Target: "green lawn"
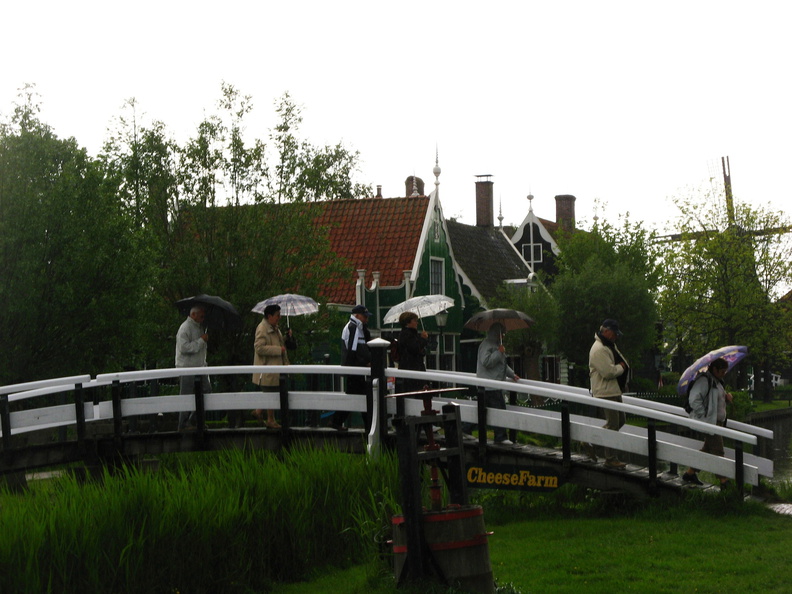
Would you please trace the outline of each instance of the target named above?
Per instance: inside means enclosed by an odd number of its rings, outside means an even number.
[[[703,502],[701,511],[689,506],[643,511],[627,517],[587,518],[570,516],[524,520],[486,527],[494,532],[489,541],[490,560],[497,584],[510,592],[533,593],[590,592],[594,593],[633,592],[731,592],[784,593],[792,591],[792,517],[778,515],[754,505],[737,506],[715,502]],[[278,589],[285,594],[350,593],[374,592],[379,593],[404,592],[393,587],[392,578],[376,578],[373,568],[361,566],[346,571],[333,573],[309,583],[292,584]]]

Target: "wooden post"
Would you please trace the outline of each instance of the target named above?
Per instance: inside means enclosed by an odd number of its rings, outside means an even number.
[[[415,446],[417,439],[416,429],[414,424],[406,422],[402,419],[394,419],[397,430],[397,448],[402,489],[403,510],[407,540],[406,569],[402,573],[399,580],[400,585],[404,579],[416,580],[424,578],[424,546],[420,481],[419,476],[419,462]]]
[[[735,443],[735,480],[738,492],[741,498],[744,496],[744,455],[743,444],[740,440]]]
[[[568,402],[562,400],[561,407],[562,431],[562,454],[563,466],[568,470],[571,466],[571,430],[569,404]]]
[[[12,456],[11,431],[10,416],[10,410],[8,398],[8,394],[0,394],[0,422],[2,429],[3,456],[6,464],[10,463]]]
[[[459,413],[460,408],[458,404],[450,403],[442,406],[442,411],[445,416],[444,427],[447,448],[449,457],[453,455],[453,459],[448,461],[448,481],[449,499],[452,504],[465,505],[469,504],[465,472],[464,449],[463,451],[461,421]]]
[[[286,442],[289,440],[291,427],[291,413],[289,400],[288,381],[288,377],[284,374],[280,374],[279,381],[279,398],[281,414],[281,430],[280,428],[282,442]]]
[[[206,428],[205,420],[205,406],[203,386],[203,380],[202,376],[196,375],[194,379],[195,416],[196,424],[196,436],[197,444],[199,447],[203,445]]]
[[[123,443],[123,422],[121,406],[121,386],[119,380],[114,380],[112,384],[112,389],[111,394],[112,400],[113,422],[114,440],[116,449],[119,453],[122,451]]]
[[[477,401],[478,423],[479,437],[478,441],[480,453],[483,455],[486,450],[487,438],[486,433],[487,429],[486,425],[487,417],[487,411],[485,391],[484,387],[477,387]]]
[[[510,406],[516,406],[517,402],[517,393],[511,390],[508,397]],[[512,442],[517,443],[517,429],[509,429],[509,433],[508,437]]]
[[[657,483],[657,472],[658,468],[657,459],[657,448],[656,423],[654,419],[649,418],[647,426],[648,448],[649,489],[651,494],[655,494]]]
[[[74,394],[75,408],[76,432],[78,451],[80,456],[84,457],[86,452],[85,437],[86,430],[85,419],[85,412],[83,388],[82,382],[75,385],[75,396]]]

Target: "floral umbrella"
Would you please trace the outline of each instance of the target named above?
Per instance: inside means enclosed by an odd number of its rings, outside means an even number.
[[[728,364],[729,371],[748,354],[748,350],[746,346],[732,345],[719,348],[709,352],[700,358],[684,371],[677,385],[677,391],[680,396],[685,396],[687,393],[688,384],[693,381],[702,373],[706,372],[711,362],[719,358],[724,359]]]

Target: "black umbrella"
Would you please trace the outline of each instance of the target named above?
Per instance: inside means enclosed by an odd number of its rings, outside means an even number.
[[[176,305],[182,315],[188,316],[192,307],[196,305],[201,305],[205,307],[206,315],[204,322],[207,328],[214,329],[227,329],[232,330],[241,326],[241,318],[235,307],[227,301],[219,297],[205,294],[201,294],[195,296],[182,299],[176,302]]]
[[[497,323],[502,324],[507,331],[529,328],[535,321],[523,312],[511,309],[493,309],[480,312],[471,317],[464,325],[465,328],[482,332],[486,332],[493,324]]]

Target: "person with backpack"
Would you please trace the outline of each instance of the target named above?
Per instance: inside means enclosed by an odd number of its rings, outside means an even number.
[[[690,410],[689,415],[692,419],[725,427],[726,419],[726,405],[734,400],[731,394],[726,391],[722,381],[728,370],[728,363],[721,357],[711,362],[706,372],[700,375],[692,381],[688,396]],[[700,451],[719,456],[724,456],[724,447],[722,435],[705,435],[704,444]],[[704,485],[697,475],[698,470],[691,467],[681,476],[684,482],[696,485]],[[728,479],[724,477],[719,477],[722,490],[728,485]]]
[[[428,342],[428,333],[424,330],[418,333],[418,315],[413,312],[404,312],[399,317],[399,323],[402,328],[397,338],[398,368],[406,370],[426,371],[425,361],[426,349]],[[425,389],[426,385],[425,381],[418,379],[396,378],[396,392],[401,393],[419,391]]]

